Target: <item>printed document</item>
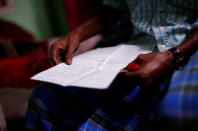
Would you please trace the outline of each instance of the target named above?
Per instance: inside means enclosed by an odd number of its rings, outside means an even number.
[[[114,46],[115,47],[98,48],[85,53],[74,57],[71,65],[66,65],[65,63],[59,64],[51,68],[37,74],[30,79],[35,80],[46,82],[57,84],[65,87],[70,86],[80,87],[84,88],[101,89],[107,89],[119,72],[131,62],[140,54],[144,54],[150,52],[153,46],[149,45],[126,45],[120,44],[122,45]]]

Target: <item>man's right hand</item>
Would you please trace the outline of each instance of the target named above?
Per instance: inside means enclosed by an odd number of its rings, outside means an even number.
[[[72,62],[73,53],[78,49],[80,41],[79,34],[77,31],[73,31],[71,32],[67,35],[62,38],[56,42],[51,46],[50,54],[50,58],[51,60],[54,64],[58,64],[64,62],[66,62],[66,64],[71,64]]]
[[[102,28],[102,25],[100,20],[98,16],[94,16],[86,21],[80,25],[75,29],[67,35],[62,38],[58,41],[54,43],[51,47],[50,56],[50,58],[54,64],[58,64],[62,62],[66,62],[66,64],[71,64],[72,62],[72,58],[73,54],[78,48],[81,42],[86,39],[89,38],[94,35],[100,32]]]

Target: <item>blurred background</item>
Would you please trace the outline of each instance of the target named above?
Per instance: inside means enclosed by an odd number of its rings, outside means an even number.
[[[0,14],[0,19],[12,22],[13,23],[26,30],[33,35],[36,40],[44,40],[50,38],[54,36],[58,36],[63,35],[68,31],[68,27],[66,19],[66,13],[64,7],[67,5],[64,5],[64,0],[36,0],[0,0],[6,2],[2,2],[0,3],[5,3],[5,6],[2,5],[1,8],[6,8],[6,4],[12,3],[11,4],[13,5],[8,7],[7,12],[5,11],[1,13]],[[10,1],[9,3],[6,1]]]
[[[93,0],[82,0],[84,1],[76,0],[23,0],[0,0],[2,4],[1,9],[2,8],[6,8],[7,5],[7,10],[8,11],[1,11],[0,9],[0,19],[12,22],[17,25],[31,33],[35,38],[37,40],[44,40],[55,36],[59,36],[63,35],[69,31],[69,29],[72,29],[77,25],[87,18],[94,14],[93,9]],[[12,6],[10,6],[5,4],[9,4]]]
[[[37,73],[50,67],[51,67],[48,55],[50,45],[58,38],[66,34],[71,30],[87,19],[95,14],[94,6],[96,1],[99,2],[102,0],[42,0],[0,0],[0,131],[6,130],[23,130],[23,126],[27,104],[28,98],[32,91],[39,83],[30,80],[30,77]]]

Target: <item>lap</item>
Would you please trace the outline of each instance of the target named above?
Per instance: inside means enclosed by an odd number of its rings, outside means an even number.
[[[198,50],[191,58],[187,64],[182,70],[176,71],[174,73],[170,82],[168,90],[166,95],[163,100],[161,104],[160,110],[161,118],[164,118],[172,122],[172,123],[182,125],[180,126],[191,123],[189,124],[196,126],[196,125],[198,118],[198,111],[197,113],[198,107],[198,101],[197,103],[198,95]]]
[[[49,128],[58,130],[58,128],[62,129],[85,130],[83,129],[92,130],[116,130],[120,129],[125,130],[131,130],[139,128],[141,124],[142,125],[146,125],[147,120],[151,120],[154,116],[156,112],[156,107],[160,105],[160,100],[155,96],[148,95],[148,92],[141,90],[140,88],[134,87],[129,91],[127,95],[123,97],[118,99],[113,93],[120,94],[119,90],[112,93],[110,92],[103,92],[95,90],[82,89],[76,88],[65,88],[50,84],[46,84],[38,87],[33,93],[30,99],[29,106],[27,113],[27,118],[26,122],[28,127],[34,129],[45,128],[45,129]],[[190,62],[186,65],[182,71],[178,71],[174,72],[170,82],[168,90],[165,97],[161,103],[160,112],[163,116],[173,118],[181,118],[181,115],[185,117],[184,113],[189,116],[197,116],[196,112],[196,108],[198,104],[196,101],[197,80],[198,57],[198,53],[195,53],[191,58]],[[162,90],[168,87],[163,87]],[[193,110],[195,112],[189,112]],[[141,126],[143,128],[145,126]]]
[[[63,129],[78,130],[99,130],[103,131],[108,130],[131,130],[134,128],[139,128],[138,123],[142,123],[144,119],[149,119],[146,117],[140,117],[140,111],[134,110],[134,106],[138,106],[143,104],[138,104],[137,100],[139,103],[143,102],[142,99],[138,100],[140,98],[133,98],[137,99],[135,104],[128,99],[134,96],[132,94],[122,99],[120,95],[120,99],[115,97],[117,97],[108,92],[110,91],[104,92],[93,90],[76,88],[64,87],[60,87],[56,85],[44,84],[35,89],[33,93],[30,98],[28,111],[27,112],[26,122],[26,126],[31,129],[35,129],[40,130],[49,129],[49,128],[57,130]],[[141,92],[138,97],[144,94],[144,92],[138,91]],[[133,88],[135,89],[133,92],[137,92],[137,88]],[[141,128],[144,128],[143,125]]]

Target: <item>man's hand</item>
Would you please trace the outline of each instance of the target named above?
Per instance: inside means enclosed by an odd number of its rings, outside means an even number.
[[[79,38],[79,33],[76,31],[72,31],[74,32],[71,32],[67,35],[56,42],[52,45],[50,52],[50,58],[54,64],[58,64],[62,62],[66,62],[67,64],[71,64],[72,62],[72,58],[73,54],[77,49],[79,46],[80,41]]]
[[[173,71],[173,62],[174,58],[171,52],[169,51],[165,51],[167,52],[159,52],[144,54],[139,55],[132,63],[135,64],[139,64],[140,66],[138,70],[134,71],[128,70],[130,71],[125,72],[124,75],[125,77],[135,81],[136,82],[141,86],[145,87],[150,86],[155,82],[159,80]],[[127,68],[126,66],[125,71]]]
[[[72,62],[72,57],[74,52],[78,49],[80,42],[81,42],[100,32],[102,28],[102,25],[100,20],[98,16],[94,16],[86,21],[80,25],[67,35],[58,41],[53,44],[51,48],[50,57],[50,58],[54,64],[58,64],[62,62],[66,62],[67,64],[71,64]]]

